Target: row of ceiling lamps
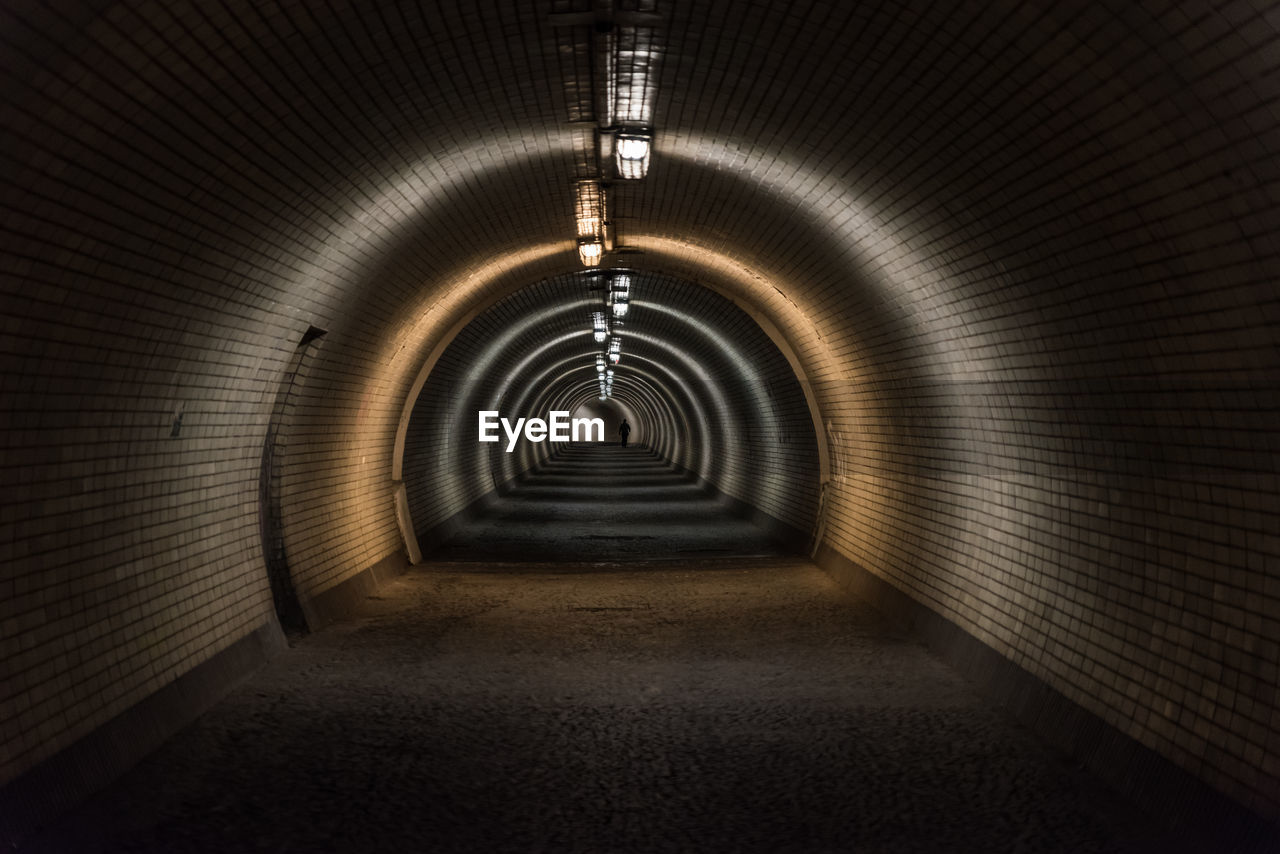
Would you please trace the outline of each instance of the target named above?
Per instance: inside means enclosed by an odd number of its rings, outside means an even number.
[[[612,162],[614,177],[621,180],[640,180],[646,176],[651,160],[653,131],[652,118],[656,46],[652,27],[626,24],[640,21],[651,22],[652,16],[630,16],[617,12],[613,17],[597,20],[593,29],[592,55],[595,66],[593,78],[597,83],[593,96],[595,103],[595,162],[600,173],[577,184],[578,251],[583,264],[590,267],[600,263],[612,236],[607,211],[605,163]]]
[[[595,341],[603,345],[603,352],[595,358],[600,388],[600,400],[606,400],[611,395],[614,373],[613,369],[608,367],[606,362],[616,365],[620,362],[622,343],[618,328],[629,309],[631,282],[631,273],[612,271],[605,275],[605,301],[611,312],[597,311],[592,313],[593,336]]]
[[[652,152],[652,93],[651,78],[655,63],[654,39],[651,27],[631,25],[625,13],[610,19],[596,21],[593,30],[594,79],[601,84],[593,93],[596,106],[596,164],[612,163],[615,178],[622,180],[642,180],[647,174]],[[619,328],[630,307],[631,275],[625,272],[605,273],[605,309],[592,314],[593,339],[605,349],[596,359],[601,401],[612,395],[614,371],[608,364],[617,365],[622,357]],[[577,182],[575,206],[578,256],[585,267],[597,266],[613,247],[614,237],[608,215],[607,184],[600,175]],[[652,19],[639,16],[629,20],[631,24],[652,23]]]

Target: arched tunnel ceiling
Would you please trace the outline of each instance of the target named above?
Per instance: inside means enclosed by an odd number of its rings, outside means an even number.
[[[21,112],[34,125],[17,157],[68,178],[70,203],[127,202],[131,215],[85,224],[122,275],[137,269],[127,247],[144,245],[197,271],[218,298],[235,300],[241,276],[250,292],[332,330],[349,318],[374,319],[411,353],[428,331],[404,320],[436,307],[480,298],[471,287],[454,294],[457,281],[484,275],[493,259],[524,258],[547,265],[512,277],[507,289],[572,266],[572,182],[583,175],[591,129],[571,125],[584,61],[564,48],[584,43],[586,27],[552,27],[552,16],[574,5],[498,4],[424,9],[330,5],[322,16],[304,3],[273,12],[203,4],[136,13],[121,3],[78,32],[42,32],[19,12],[13,16],[10,67],[18,71],[61,44],[78,60],[36,75],[52,93]],[[665,9],[654,113],[658,126],[654,167],[645,182],[618,185],[613,202],[620,241],[652,250],[633,265],[665,267],[663,247],[704,277],[723,255],[770,283],[746,298],[767,303],[772,285],[800,310],[793,317],[768,304],[795,338],[835,336],[825,318],[859,315],[859,341],[913,336],[921,348],[955,333],[922,306],[975,300],[1017,277],[1063,289],[1040,323],[1069,320],[1093,294],[1086,280],[1060,270],[1060,259],[1090,253],[1104,232],[1100,221],[1061,216],[1062,210],[1181,206],[1178,201],[1140,195],[1162,136],[1161,100],[1142,110],[1108,111],[1160,82],[1097,56],[1098,29],[1109,46],[1137,52],[1143,43],[1124,34],[1186,30],[1179,17],[1100,24],[1060,3],[1050,11],[978,3],[927,16],[898,5],[691,4]],[[1088,177],[1102,167],[1092,146],[1101,133],[1111,138],[1106,196]],[[977,273],[967,289],[935,272],[947,264]],[[956,371],[952,353],[922,353],[934,369]],[[1128,225],[1110,238],[1149,243],[1154,235]],[[1181,166],[1190,185],[1202,162],[1188,154]],[[265,322],[250,298],[243,320]],[[40,209],[39,191],[13,206]],[[986,344],[966,347],[979,367]],[[40,147],[41,136],[65,138],[61,146]],[[149,120],[131,125],[126,116],[141,111]],[[1200,180],[1226,180],[1210,169]]]
[[[615,186],[612,211],[629,268],[709,287],[742,308],[777,345],[818,412],[831,475],[818,512],[826,553],[866,568],[1112,725],[1246,803],[1278,808],[1252,756],[1278,756],[1270,731],[1277,662],[1275,378],[1280,372],[1277,295],[1277,22],[1271,4],[789,3],[693,1],[658,5],[653,164],[646,180]],[[551,16],[585,9],[576,3],[67,3],[20,1],[0,7],[4,243],[5,477],[25,493],[6,504],[0,560],[14,568],[14,594],[3,601],[6,685],[50,685],[12,717],[0,776],[8,780],[272,618],[258,518],[259,474],[277,392],[309,327],[325,330],[291,393],[283,536],[298,591],[319,594],[404,548],[394,511],[396,443],[410,402],[459,330],[508,295],[575,270],[573,192],[593,130],[579,120],[583,58]],[[67,643],[28,643],[30,626]],[[1218,705],[1197,703],[1207,678]]]

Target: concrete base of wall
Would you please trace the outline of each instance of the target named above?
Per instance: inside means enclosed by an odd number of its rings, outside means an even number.
[[[21,850],[23,839],[121,776],[178,731],[187,726],[287,645],[277,622],[273,619],[52,757],[0,789],[0,846],[5,850]]]
[[[810,542],[810,535],[744,501],[721,492],[713,485],[700,478],[696,482],[717,497],[718,502],[732,513],[751,522],[766,531],[785,550],[801,554],[805,552]]]
[[[453,536],[469,522],[482,516],[493,508],[498,499],[506,490],[506,484],[503,489],[494,489],[483,495],[449,518],[418,535],[418,540],[424,558]]]
[[[811,542],[810,534],[800,530],[747,502],[724,493],[710,481],[674,463],[670,463],[675,470],[687,475],[691,481],[715,497],[720,504],[733,514],[749,521],[766,531],[784,549],[797,553],[805,553]]]
[[[518,484],[524,481],[540,468],[540,464],[536,464],[528,470],[517,475],[498,485],[447,519],[420,533],[415,532],[421,555],[424,557],[451,538],[469,522],[481,517],[493,509],[499,498],[507,494]]]
[[[1213,850],[1239,852],[1280,852],[1280,827],[1262,818],[1091,713],[951,622],[823,543],[814,560],[841,585],[923,640],[931,651],[975,683],[978,690],[1056,748],[1075,758],[1088,770],[1173,829],[1201,835],[1213,841]]]
[[[299,595],[299,600],[309,629],[315,631],[352,615],[361,601],[373,593],[382,585],[404,573],[410,564],[406,554],[396,552],[335,586],[313,596]]]

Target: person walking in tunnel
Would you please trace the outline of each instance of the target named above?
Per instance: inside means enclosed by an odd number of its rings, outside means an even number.
[[[620,447],[626,447],[631,428],[625,418],[624,418],[618,428],[618,433],[620,436]]]

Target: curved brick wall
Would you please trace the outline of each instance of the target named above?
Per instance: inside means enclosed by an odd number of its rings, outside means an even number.
[[[1275,9],[1269,4],[1111,6],[1068,1],[1051,4],[678,3],[665,12],[654,165],[646,181],[617,188],[613,210],[631,267],[719,291],[784,348],[820,411],[831,476],[819,514],[827,550],[903,591],[1098,717],[1233,797],[1273,816],[1280,810],[1280,556],[1277,442],[1280,306],[1275,290],[1280,83]],[[0,599],[0,780],[11,780],[274,619],[263,554],[259,497],[264,445],[273,422],[280,541],[299,597],[315,597],[400,552],[392,471],[398,424],[425,361],[469,320],[520,289],[574,270],[572,191],[585,131],[573,125],[552,5],[297,4],[63,4],[9,3],[0,12],[4,240],[0,301],[4,426]],[[294,358],[310,327],[327,333]]]

